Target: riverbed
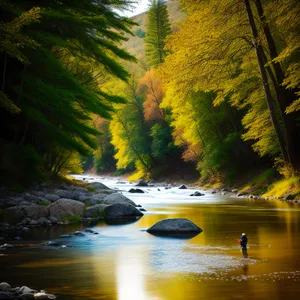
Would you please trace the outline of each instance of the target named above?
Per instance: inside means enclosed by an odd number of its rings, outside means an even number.
[[[229,197],[201,191],[206,196],[196,197],[189,196],[196,190],[179,190],[177,186],[166,190],[164,186],[144,187],[145,194],[132,194],[127,191],[134,186],[127,181],[119,181],[115,178],[101,178],[84,176],[86,181],[99,181],[112,188],[117,189],[129,198],[146,209],[145,215],[134,223],[111,225],[101,222],[91,228],[100,234],[89,233],[69,239],[59,239],[59,235],[85,229],[82,225],[74,225],[35,229],[28,238],[19,242],[19,247],[0,252],[0,281],[7,281],[13,286],[26,285],[36,289],[44,289],[62,299],[156,300],[207,299],[297,299],[300,295],[300,204],[275,201]],[[191,239],[161,238],[148,234],[145,230],[159,220],[175,217],[187,218],[203,229],[202,233]],[[246,233],[249,240],[247,257],[242,254],[237,241],[242,232]],[[58,240],[68,247],[47,247],[43,244],[51,239]]]

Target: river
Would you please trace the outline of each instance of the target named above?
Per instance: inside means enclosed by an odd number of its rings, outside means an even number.
[[[31,243],[31,247],[22,247],[3,252],[0,258],[0,281],[7,281],[13,286],[25,285],[38,289],[45,289],[49,292],[57,295],[59,299],[159,300],[206,299],[297,299],[300,295],[300,204],[291,204],[286,202],[235,198],[204,192],[206,196],[198,197],[189,196],[194,190],[165,189],[159,186],[143,188],[146,194],[131,194],[127,192],[133,185],[127,183],[117,184],[115,179],[98,179],[94,176],[94,181],[100,181],[110,187],[124,190],[123,194],[148,210],[143,217],[134,223],[122,225],[109,225],[101,222],[93,228],[99,235],[88,234],[60,241],[73,247],[62,248],[46,247],[39,244],[45,242],[50,238],[58,238],[60,234],[82,229],[82,225],[64,226],[38,229],[32,232],[30,239],[21,243]],[[202,228],[203,232],[191,239],[162,238],[148,234],[145,230],[159,220],[172,217],[181,217],[189,219]],[[249,237],[248,258],[243,257],[238,245],[237,240],[243,231]]]

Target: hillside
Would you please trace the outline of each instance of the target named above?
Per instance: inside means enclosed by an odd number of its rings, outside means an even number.
[[[135,16],[132,19],[140,25],[132,27],[133,36],[128,35],[129,40],[123,44],[123,48],[124,48],[129,52],[134,55],[139,59],[143,59],[145,55],[144,44],[144,40],[146,28],[147,16],[147,12]],[[183,21],[184,15],[180,9],[178,0],[172,0],[167,3],[170,20],[171,25],[173,29],[177,22]]]

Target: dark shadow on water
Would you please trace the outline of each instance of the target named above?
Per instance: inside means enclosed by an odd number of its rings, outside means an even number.
[[[122,225],[129,224],[137,222],[140,218],[141,217],[128,217],[126,218],[122,218],[108,219],[110,218],[104,219],[104,220],[106,224],[111,225]]]
[[[200,233],[167,233],[163,232],[163,233],[158,232],[154,233],[151,232],[150,234],[155,236],[157,237],[164,238],[168,238],[185,239],[189,239],[193,238],[199,234]]]

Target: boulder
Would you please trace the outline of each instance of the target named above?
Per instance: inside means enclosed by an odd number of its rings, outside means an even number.
[[[50,242],[46,243],[46,246],[56,247],[60,247],[62,244],[58,242],[54,241],[48,241]]]
[[[105,197],[103,201],[103,204],[112,205],[117,203],[130,204],[133,206],[137,206],[136,205],[134,202],[123,195],[119,193],[114,193]]]
[[[73,235],[78,236],[85,236],[85,234],[83,232],[79,231],[75,231],[73,234]]]
[[[100,200],[103,201],[106,196],[107,198],[107,194],[106,194],[98,193],[100,194],[96,194],[90,197],[91,200],[98,200],[96,201]]]
[[[203,196],[206,194],[203,194],[200,192],[197,191],[195,192],[189,196]]]
[[[89,196],[85,194],[84,194],[80,196],[78,200],[83,202],[91,198],[89,197],[91,196]]]
[[[45,197],[45,194],[43,192],[39,191],[32,191],[32,194],[38,197]]]
[[[127,192],[134,193],[146,193],[142,190],[140,189],[136,189],[132,188]]]
[[[21,221],[25,218],[25,214],[22,208],[24,208],[24,206],[12,206],[14,207],[10,207],[1,211],[0,216],[0,220],[1,218],[2,222],[6,222],[11,224],[15,224]]]
[[[9,244],[8,244],[4,243],[6,244],[0,245],[0,249],[4,249],[4,250],[9,248],[13,248],[13,245]]]
[[[128,203],[116,203],[105,208],[104,210],[105,214],[105,218],[109,219],[114,218],[122,218],[135,217],[139,217],[143,216],[143,213],[141,212],[136,208],[132,205]]]
[[[31,219],[27,217],[25,218],[21,221],[21,225],[26,225],[30,223]]]
[[[1,282],[0,285],[0,291],[4,291],[5,293],[5,291],[9,291],[11,287],[8,283],[4,282]]]
[[[44,198],[45,198],[51,202],[54,202],[58,200],[59,198],[60,200],[60,196],[55,194],[46,194]]]
[[[99,182],[95,182],[91,184],[91,188],[95,189],[96,191],[99,190],[111,190],[110,188],[103,184]]]
[[[236,195],[239,197],[249,195],[247,193],[243,192],[239,193]]]
[[[36,226],[34,225],[38,225],[38,222],[35,220],[31,220],[29,223],[29,225]]]
[[[26,286],[23,286],[20,288],[20,292],[23,294],[28,293],[32,293],[36,292],[36,291]]]
[[[84,212],[84,206],[85,206],[82,202],[74,200],[62,198],[48,206],[51,217],[52,216],[56,218],[59,220],[63,219],[64,217],[73,216],[71,215],[83,216]]]
[[[38,219],[37,222],[39,225],[47,225],[51,224],[50,220],[46,219],[48,218],[42,217]]]
[[[49,299],[56,299],[56,296],[52,294],[48,294],[44,292],[39,292],[34,295],[34,299],[40,300]]]
[[[56,190],[55,193],[57,195],[61,198],[63,198],[72,199],[72,195],[71,192],[64,190]]]
[[[31,203],[37,203],[42,200],[40,199],[44,197],[43,196],[39,196],[39,197],[34,195],[30,195],[30,196],[25,198],[25,200]]]
[[[148,184],[146,180],[140,180],[138,184],[135,186],[146,187],[148,186]]]
[[[49,213],[48,205],[47,207],[42,205],[33,204],[29,206],[25,206],[24,210],[25,212],[25,216],[36,220],[42,217],[48,217]]]
[[[165,219],[160,221],[156,223],[151,227],[147,230],[148,233],[160,235],[177,234],[175,235],[194,234],[199,234],[203,230],[200,228],[192,222],[184,218],[173,218],[171,219]]]
[[[57,218],[53,216],[49,216],[48,219],[51,223],[56,224],[58,222]]]
[[[46,217],[50,214],[49,213],[48,207],[46,207],[42,205],[32,204],[33,205],[25,206],[26,205],[11,207],[6,209],[1,212],[1,216],[3,221],[10,223],[17,223],[23,220],[24,218],[37,219],[41,217]]]
[[[186,189],[188,188],[184,185],[182,185],[177,189]]]
[[[104,209],[108,206],[104,204],[98,204],[93,206],[92,206],[86,209],[84,216],[87,217],[92,217],[94,218],[99,216],[103,216],[104,214]]]
[[[85,195],[81,192],[79,191],[74,190],[76,191],[72,191],[71,194],[71,196],[72,194],[71,199],[79,200],[81,195]]]

